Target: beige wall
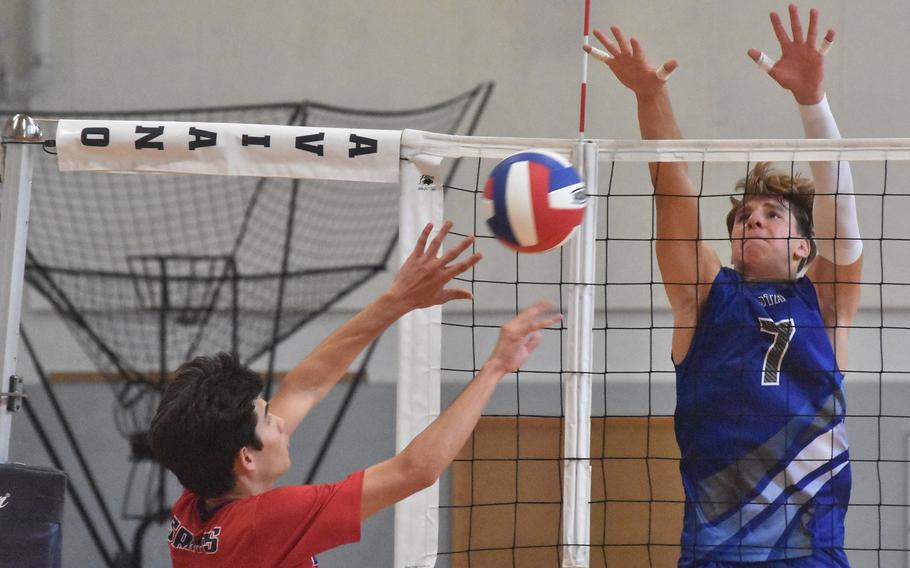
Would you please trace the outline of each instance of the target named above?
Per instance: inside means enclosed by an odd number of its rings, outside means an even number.
[[[80,109],[192,106],[311,98],[356,106],[404,107],[433,101],[483,80],[496,80],[499,87],[481,131],[498,135],[566,137],[576,133],[581,52],[582,0],[402,0],[396,1],[184,0],[61,0],[50,3],[54,66],[50,88],[32,99],[34,107]],[[788,111],[788,98],[750,64],[744,50],[758,46],[773,56],[778,52],[767,18],[769,9],[786,10],[783,1],[754,0],[592,1],[592,23],[604,27],[615,22],[639,37],[655,62],[674,56],[682,63],[671,82],[683,129],[692,138],[792,137],[801,134]],[[856,137],[900,136],[905,133],[906,54],[910,40],[900,24],[910,17],[910,4],[899,0],[823,1],[812,3],[821,9],[823,26],[833,26],[839,33],[828,64],[829,92],[846,134]],[[589,133],[597,138],[637,136],[631,98],[603,70],[594,66],[590,80]],[[4,57],[18,61],[24,0],[7,0],[0,5],[0,44]]]

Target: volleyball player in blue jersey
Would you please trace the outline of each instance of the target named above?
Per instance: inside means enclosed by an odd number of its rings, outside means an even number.
[[[732,247],[732,268],[723,267],[716,251],[700,236],[698,193],[688,176],[686,163],[650,163],[657,215],[656,255],[673,314],[672,356],[677,372],[676,434],[681,452],[681,472],[686,497],[679,566],[709,568],[849,566],[844,550],[844,519],[850,495],[850,467],[844,423],[845,405],[841,370],[846,367],[848,330],[859,306],[862,252],[848,163],[811,163],[812,180],[771,169],[768,164],[758,164],[737,186],[744,196],[734,199],[727,221]],[[823,89],[823,55],[835,37],[831,29],[817,47],[818,12],[812,10],[805,36],[796,6],[790,6],[790,34],[775,13],[770,17],[783,54],[776,63],[752,48],[748,55],[795,97],[808,138],[839,138]],[[639,43],[614,26],[612,39],[595,31],[608,53],[592,50],[636,96],[641,134],[644,139],[677,139],[682,137],[671,108],[665,77],[678,66],[674,59],[657,69],[648,63]]]

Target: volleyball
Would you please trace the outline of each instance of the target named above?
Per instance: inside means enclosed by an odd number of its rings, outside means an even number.
[[[494,167],[486,182],[482,201],[487,223],[494,234],[505,246],[519,252],[530,253],[544,252],[561,246],[572,236],[583,219],[587,201],[587,194],[579,175],[569,162],[561,156],[548,151],[535,150],[521,152],[507,157]]]

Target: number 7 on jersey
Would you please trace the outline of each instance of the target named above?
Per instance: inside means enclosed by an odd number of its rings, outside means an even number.
[[[774,338],[768,350],[765,355],[762,374],[762,386],[778,386],[780,382],[780,374],[781,364],[796,330],[793,318],[777,321],[767,318],[758,318],[760,330],[764,333],[771,334]]]

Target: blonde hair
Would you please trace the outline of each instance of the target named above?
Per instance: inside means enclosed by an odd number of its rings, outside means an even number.
[[[812,180],[803,177],[798,173],[792,176],[784,172],[772,168],[770,162],[759,162],[748,172],[746,177],[737,182],[735,189],[743,192],[743,198],[730,197],[732,207],[727,215],[726,222],[729,236],[731,235],[737,215],[743,207],[746,196],[768,196],[787,203],[801,235],[810,240],[810,255],[802,260],[799,266],[800,271],[815,258],[817,251],[814,239],[812,211],[814,196],[814,184]]]

